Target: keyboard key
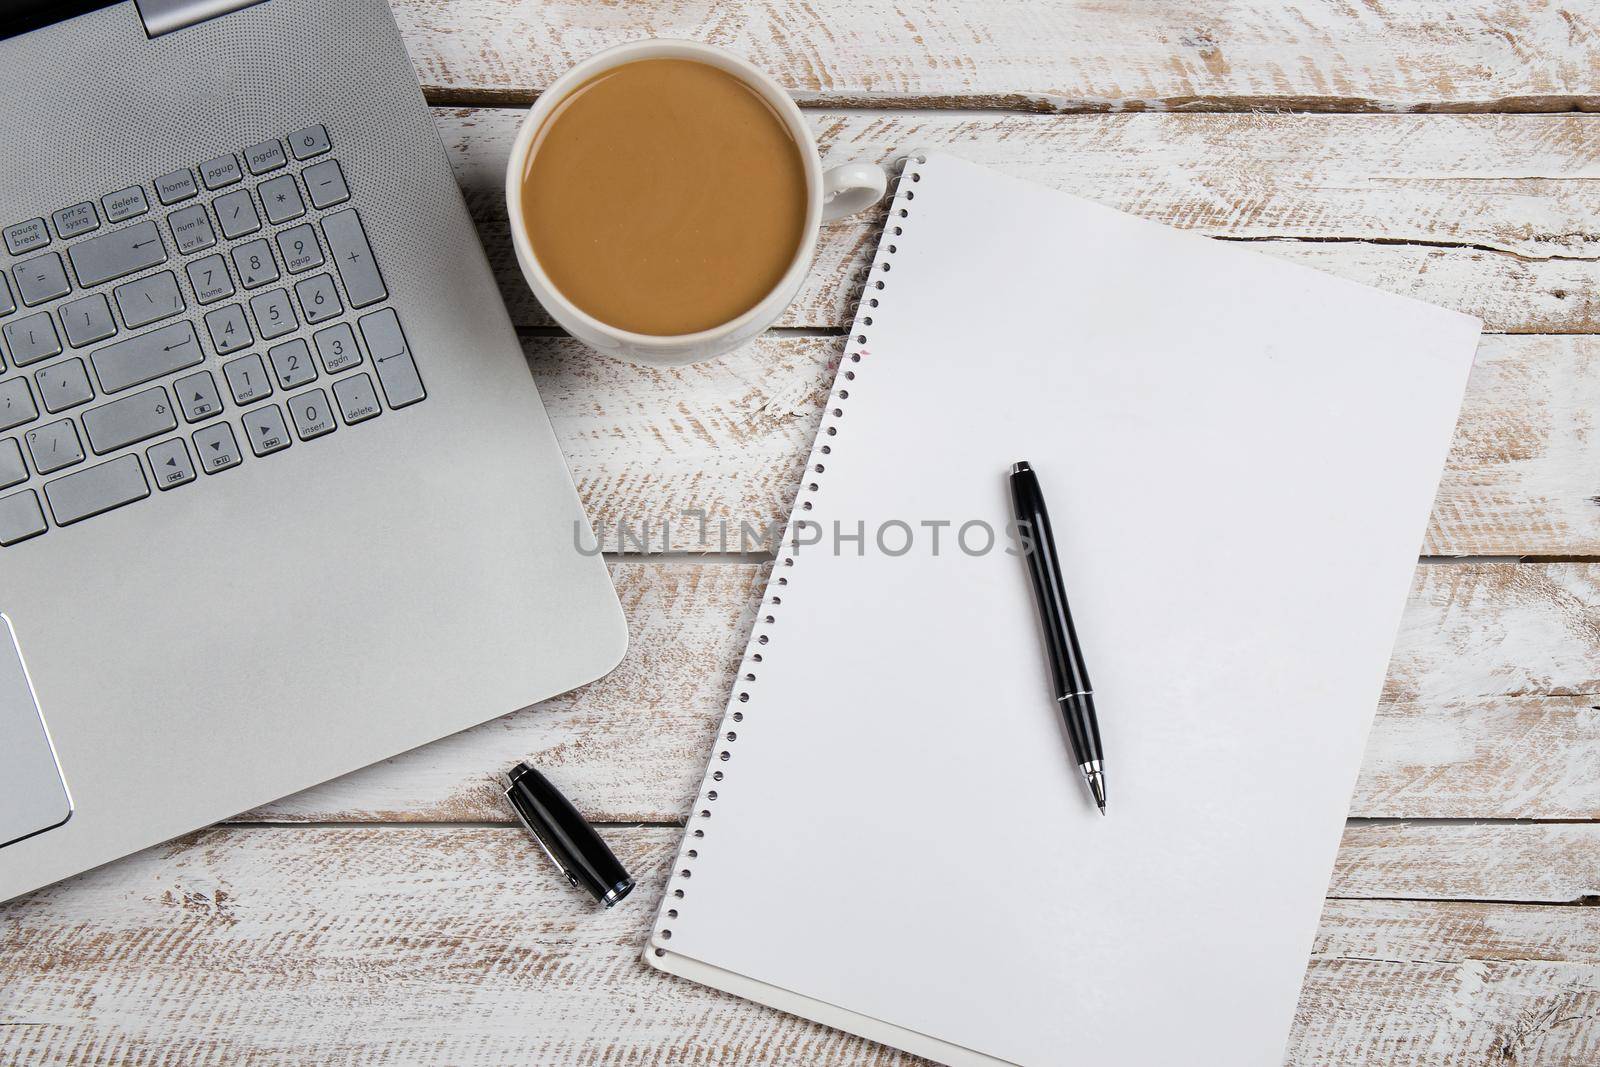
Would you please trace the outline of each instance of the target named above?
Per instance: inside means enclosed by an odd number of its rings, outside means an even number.
[[[26,379],[21,377],[14,377],[0,382],[0,433],[35,420],[39,414]]]
[[[29,472],[23,458],[20,445],[15,439],[10,438],[0,441],[0,489],[8,488],[27,480]]]
[[[43,218],[36,218],[8,226],[3,231],[5,244],[8,252],[14,256],[48,245],[50,241],[50,235]]]
[[[252,297],[250,301],[251,309],[257,323],[260,336],[264,339],[270,339],[293,331],[299,327],[291,303],[286,289],[277,289]]]
[[[98,213],[92,201],[87,201],[56,211],[51,217],[59,238],[66,239],[91,232],[99,228],[100,224]]]
[[[334,393],[345,422],[350,426],[380,415],[382,410],[373,385],[367,374],[361,373],[336,381],[333,385]]]
[[[92,287],[166,262],[167,255],[154,221],[146,221],[74,245],[69,248],[69,256],[81,287]]]
[[[147,497],[150,491],[137,455],[127,455],[47,483],[45,493],[58,526],[66,526]]]
[[[224,237],[230,240],[253,233],[261,228],[260,220],[255,208],[253,197],[248,189],[240,189],[225,194],[214,201],[213,208],[217,216]]]
[[[204,204],[196,204],[172,212],[167,218],[179,253],[186,255],[215,246],[217,239]]]
[[[322,389],[314,389],[297,395],[286,402],[300,439],[305,442],[333,432],[338,428],[326,395]]]
[[[0,546],[11,546],[45,532],[47,524],[36,493],[31,489],[0,499]]]
[[[252,175],[260,175],[282,167],[286,165],[286,159],[281,142],[275,138],[244,149],[244,153],[246,165]]]
[[[60,256],[54,252],[48,252],[17,264],[13,271],[23,305],[35,306],[64,295],[71,290]]]
[[[357,212],[353,209],[346,209],[325,217],[322,222],[323,231],[331,254],[343,282],[352,307],[361,308],[385,299],[388,293],[374,259]]]
[[[243,179],[237,158],[233,153],[227,153],[202,163],[200,169],[202,180],[208,190],[215,190],[235,183]]]
[[[305,214],[305,207],[293,174],[286,174],[263,183],[258,189],[269,221],[275,225],[295,219]]]
[[[313,227],[307,223],[278,233],[275,238],[286,267],[290,273],[299,273],[323,264],[324,258]]]
[[[223,406],[214,378],[209,371],[202,371],[177,380],[173,387],[179,406],[187,422],[196,423],[219,413]]]
[[[314,380],[317,374],[305,339],[297,338],[270,349],[268,354],[280,387],[287,390]]]
[[[150,209],[143,188],[139,186],[132,186],[107,195],[101,198],[101,203],[108,221],[114,223],[143,214]]]
[[[363,338],[370,353],[387,401],[391,408],[400,408],[424,399],[426,392],[414,363],[396,314],[393,309],[387,309],[362,317],[359,324]]]
[[[257,239],[233,248],[230,253],[236,271],[244,288],[250,289],[278,280],[279,272],[268,242],[263,239]]]
[[[14,366],[23,367],[60,353],[62,349],[51,315],[46,310],[8,322],[3,328],[3,334]]]
[[[34,376],[41,400],[47,411],[53,414],[79,406],[93,399],[94,393],[82,359],[74,358],[37,371]]]
[[[178,314],[186,309],[175,274],[169,270],[117,286],[113,292],[119,309],[127,326],[131,329]]]
[[[319,124],[298,131],[290,135],[288,139],[291,151],[297,161],[308,159],[329,151],[330,144],[325,127]]]
[[[94,294],[65,304],[60,308],[59,313],[70,346],[76,348],[113,336],[118,331],[107,300],[103,294]]]
[[[272,393],[272,385],[259,354],[252,354],[223,365],[223,371],[236,404],[245,405],[266,397]]]
[[[197,300],[202,304],[209,304],[234,294],[235,289],[224,259],[220,254],[213,254],[186,264],[186,270]]]
[[[291,440],[281,411],[276,404],[269,404],[249,412],[244,416],[243,424],[253,452],[258,458],[289,448]]]
[[[88,410],[81,417],[92,449],[98,456],[176,429],[177,422],[165,389],[158,386]]]
[[[236,466],[243,460],[230,424],[224,421],[198,430],[192,436],[202,470],[209,475]]]
[[[36,470],[41,474],[48,474],[83,461],[85,457],[74,423],[69,419],[41,426],[24,434]]]
[[[340,315],[344,309],[330,274],[323,274],[296,282],[295,289],[307,323],[314,325]]]
[[[154,183],[158,198],[163,205],[170,205],[197,195],[198,189],[191,171],[187,168],[180,168],[156,179]]]
[[[151,446],[146,453],[158,489],[163,491],[194,481],[196,475],[187,447],[182,438],[176,438]]]
[[[302,174],[312,203],[318,210],[332,207],[349,199],[350,194],[341,168],[337,160],[329,159],[306,168]]]
[[[11,289],[4,272],[0,270],[0,317],[14,313],[16,309],[16,304],[12,295]]]
[[[242,305],[232,304],[207,313],[204,318],[213,346],[220,356],[248,347],[253,341]]]
[[[363,358],[349,323],[342,323],[317,332],[313,337],[319,355],[327,372],[332,375],[360,364]]]
[[[180,321],[102,348],[92,353],[91,359],[103,393],[114,393],[195,365],[203,361],[204,355],[191,322]]]

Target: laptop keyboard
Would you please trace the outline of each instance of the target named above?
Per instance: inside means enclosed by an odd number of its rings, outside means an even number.
[[[326,128],[316,125],[187,167],[0,229],[9,264],[0,268],[0,546],[10,546],[149,497],[156,491],[178,490],[301,443],[312,442],[427,397],[367,235]],[[220,376],[201,366],[213,354],[221,359]],[[243,441],[225,415],[238,413]]]

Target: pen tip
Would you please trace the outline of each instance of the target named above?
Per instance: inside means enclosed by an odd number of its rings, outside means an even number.
[[[1101,815],[1106,816],[1106,808],[1103,803],[1098,805],[1098,809]]]

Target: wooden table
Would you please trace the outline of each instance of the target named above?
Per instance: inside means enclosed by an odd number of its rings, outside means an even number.
[[[499,179],[520,108],[572,63],[609,44],[652,35],[724,44],[776,74],[808,109],[826,159],[886,159],[925,143],[1143,215],[1483,317],[1486,332],[1425,544],[1306,979],[1288,1056],[1294,1064],[1596,1064],[1600,1055],[1600,619],[1600,119],[1579,112],[1600,109],[1600,16],[1591,4],[1506,0],[1227,3],[1223,0],[997,0],[959,5],[938,0],[661,0],[629,3],[397,0],[397,14],[586,502],[604,537],[634,640],[623,666],[589,687],[0,908],[0,1062],[746,1064],[911,1063],[911,1058],[648,971],[637,959],[748,628],[768,553],[700,545],[697,523],[679,523],[663,546],[658,521],[697,508],[737,529],[781,519],[799,474],[881,215],[827,228],[814,275],[777,330],[727,359],[676,371],[648,371],[597,357],[556,333],[522,286],[506,240]],[[554,875],[497,798],[491,773],[525,755],[570,787],[641,879],[629,905],[598,915]],[[656,522],[648,553],[619,538],[618,523]],[[1171,551],[1184,552],[1183,523],[1174,515]]]

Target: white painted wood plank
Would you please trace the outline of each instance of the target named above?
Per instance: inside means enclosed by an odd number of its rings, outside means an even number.
[[[1600,125],[1581,117],[1237,115],[1039,116],[905,112],[884,114],[820,113],[809,116],[826,161],[869,160],[887,163],[920,146],[940,147],[995,168],[1181,228],[1260,243],[1259,250],[1371,285],[1477,315],[1491,332],[1594,332],[1600,325],[1600,181]],[[437,109],[439,128],[515,320],[531,327],[551,324],[524,284],[506,236],[504,166],[523,112],[504,109]],[[883,219],[880,211],[825,227],[812,274],[780,326],[836,327],[848,325]]]
[[[0,908],[0,1061],[11,1063],[408,1063],[585,1065],[691,1064],[906,1064],[911,1058],[648,970],[638,958],[679,832],[671,828],[612,829],[608,836],[640,883],[633,899],[606,913],[564,883],[519,828],[222,828],[143,854]],[[1600,979],[1591,909],[1362,901],[1330,901],[1308,972],[1289,1058],[1292,1063],[1481,1064],[1501,1047],[1516,1051],[1510,1063],[1592,1063],[1600,1032],[1566,1019],[1600,1011]],[[1390,864],[1388,890],[1400,896],[1434,880],[1438,856],[1417,846],[1410,869]],[[1526,854],[1551,837],[1548,827],[1519,827]],[[1441,848],[1474,855],[1477,845],[1462,840]]]
[[[536,378],[590,515],[607,550],[648,551],[767,551],[788,512],[842,345],[842,338],[768,337],[719,360],[684,369],[645,369],[604,358],[565,338],[529,338],[525,344]],[[1481,345],[1422,551],[1432,555],[1600,555],[1600,337],[1491,337]],[[1181,548],[1181,524],[1174,524],[1174,548]]]
[[[1578,695],[1600,692],[1600,639],[1590,622],[1600,607],[1600,566],[1577,564],[1470,564],[1420,567],[1390,668],[1389,698],[1380,709],[1350,812],[1363,817],[1600,819],[1600,709],[1600,698]],[[493,774],[523,757],[546,770],[591,817],[613,822],[664,822],[682,819],[697,787],[762,588],[763,566],[666,562],[614,564],[612,571],[629,618],[632,651],[615,673],[588,687],[258,810],[244,818],[273,821],[509,821],[510,815],[493,784]]]
[[[1217,0],[1119,0],[1097,3],[1039,0],[1027,3],[920,0],[767,0],[758,4],[671,0],[647,4],[603,4],[574,0],[529,4],[498,0],[396,0],[395,11],[421,79],[434,99],[527,100],[575,63],[608,46],[648,37],[690,38],[726,47],[766,69],[806,103],[1122,111],[1173,109],[1473,110],[1568,110],[1599,105],[1600,29],[1592,9],[1582,4],[1474,0],[1442,6],[1420,0],[1351,4],[1312,0],[1257,5]]]

